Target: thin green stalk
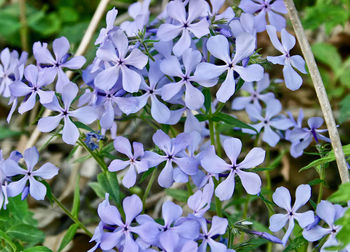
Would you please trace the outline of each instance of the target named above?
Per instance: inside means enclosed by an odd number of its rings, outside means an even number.
[[[189,196],[193,195],[193,192],[192,187],[190,182],[189,180],[186,184],[188,193],[188,197]]]
[[[249,202],[249,195],[247,195],[246,200],[244,206],[242,219],[243,217],[244,221],[247,217]],[[240,243],[243,243],[244,242],[244,238],[245,234],[243,231],[241,234],[240,241]]]
[[[322,200],[324,188],[325,174],[325,169],[324,165],[321,165],[319,171],[320,180],[322,180],[320,184],[319,185],[319,190],[318,194],[317,205]]]
[[[78,144],[82,146],[95,160],[99,165],[103,171],[107,171],[108,169],[107,165],[105,163],[102,158],[101,158],[93,151],[79,138],[78,140]]]
[[[223,217],[222,210],[222,203],[218,197],[216,196],[215,195],[215,200],[216,210],[217,216],[222,217]],[[213,178],[215,187],[216,189],[219,183],[219,180],[218,182],[214,177],[214,180]]]
[[[215,139],[214,126],[214,122],[211,120],[209,120],[209,127],[210,135],[211,145],[215,146]]]
[[[150,191],[156,176],[157,168],[153,168],[155,169],[153,171],[150,179],[145,190],[145,192],[142,198],[143,208],[144,211],[145,207],[146,200]]]
[[[217,123],[214,124],[215,128],[214,126],[215,130],[216,142],[216,149],[219,157],[220,156],[221,158],[222,154],[222,148],[220,138],[220,131],[219,133],[218,128],[219,124]]]
[[[92,237],[94,235],[84,226],[85,225],[81,223],[78,218],[74,217],[66,207],[52,194],[52,197],[56,204],[64,211],[67,216],[83,230],[88,236]]]

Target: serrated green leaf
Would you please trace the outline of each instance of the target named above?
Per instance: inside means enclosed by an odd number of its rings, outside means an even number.
[[[35,246],[37,247],[28,248],[23,251],[24,252],[52,252],[52,250],[46,247],[42,246]]]
[[[230,115],[219,112],[218,113],[214,113],[212,119],[214,121],[219,122],[221,121],[231,125],[234,127],[250,129],[258,133],[255,128],[254,128],[247,124],[243,122],[238,119],[231,116]]]
[[[45,237],[44,233],[40,230],[30,225],[24,224],[18,224],[8,228],[6,232],[9,236],[15,239],[29,243],[34,245],[38,243],[43,242]]]
[[[80,177],[81,176],[77,175],[75,187],[74,193],[73,204],[71,212],[72,215],[77,218],[80,206]]]
[[[79,226],[78,224],[74,223],[68,229],[63,238],[59,248],[58,251],[59,252],[63,250],[73,239],[76,233]]]
[[[188,193],[186,191],[178,189],[169,188],[165,190],[167,195],[171,196],[172,197],[178,201],[183,202],[187,202],[188,197]]]

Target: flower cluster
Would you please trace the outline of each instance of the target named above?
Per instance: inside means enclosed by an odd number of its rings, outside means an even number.
[[[106,27],[101,29],[95,43],[97,47],[95,58],[82,71],[83,85],[72,82],[64,70],[81,70],[86,61],[84,57],[69,54],[69,41],[64,37],[54,39],[51,53],[47,43],[36,42],[33,46],[34,64],[26,65],[27,55],[4,49],[0,56],[0,95],[7,97],[12,105],[8,121],[17,107],[20,115],[39,105],[50,111],[49,115],[38,120],[37,127],[42,132],[57,132],[66,144],[83,146],[102,168],[104,175],[111,174],[119,178],[124,190],[139,185],[138,176],[148,176],[151,172],[158,175],[158,185],[167,190],[178,183],[187,183],[189,193],[186,198],[189,215],[184,213],[182,206],[167,200],[162,203],[162,218],[157,219],[143,213],[146,201],[135,194],[128,196],[115,205],[111,204],[108,190],[97,210],[100,221],[91,240],[97,244],[88,251],[102,250],[137,251],[143,252],[160,251],[205,251],[232,252],[231,230],[235,230],[286,246],[297,221],[306,240],[313,242],[329,236],[322,248],[338,244],[335,235],[342,227],[334,223],[347,209],[323,200],[317,205],[316,214],[311,210],[298,212],[311,199],[311,186],[302,184],[296,189],[295,202],[292,207],[290,192],[284,187],[277,188],[269,201],[263,198],[262,181],[256,168],[265,162],[265,147],[247,148],[238,136],[255,137],[257,146],[261,141],[274,148],[282,138],[291,142],[290,154],[295,158],[300,156],[313,140],[330,142],[321,129],[324,120],[319,117],[308,118],[308,128],[302,126],[303,115],[301,111],[297,120],[282,113],[282,105],[272,91],[276,82],[272,82],[262,63],[283,65],[282,73],[286,87],[291,90],[300,89],[303,79],[296,70],[305,74],[305,62],[300,55],[289,55],[296,42],[294,37],[285,30],[286,20],[280,15],[287,12],[282,0],[242,0],[239,7],[243,11],[238,18],[230,7],[222,11],[225,0],[203,0],[169,1],[164,11],[150,23],[150,0],[131,4],[128,11],[132,20],[123,22],[120,26],[114,25],[119,11],[114,8],[106,14]],[[34,169],[39,160],[39,152],[33,147],[24,151],[25,170],[20,152],[14,152],[5,160],[0,151],[0,207],[6,208],[8,198],[21,194],[23,200],[29,194],[38,201],[44,199],[47,190],[42,180],[54,178],[59,169],[51,163],[46,163],[38,169]],[[228,213],[222,214],[221,202],[232,200],[238,194],[261,199],[286,210],[286,214],[273,214],[270,218],[270,231],[277,232],[289,223],[282,240],[267,232],[249,229],[239,221],[232,223],[235,216]],[[152,138],[153,146],[148,149],[140,142],[132,142],[124,136],[117,136],[118,121],[128,120],[134,116],[157,128]],[[266,31],[273,45],[283,55],[263,57],[257,49],[257,34]],[[234,115],[221,113],[229,99],[232,111],[245,110],[250,122],[244,123]],[[116,155],[105,155],[104,144],[111,136]],[[319,225],[319,219],[324,220],[328,228]],[[172,126],[180,122],[184,124],[184,128]],[[219,127],[228,125],[230,133]],[[90,124],[99,129],[93,130],[85,124]],[[211,101],[211,94],[215,94],[217,100]],[[83,136],[84,129],[90,131]],[[277,32],[281,34],[280,42]]]

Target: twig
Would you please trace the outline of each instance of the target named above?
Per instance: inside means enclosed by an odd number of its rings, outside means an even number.
[[[78,48],[75,54],[76,56],[81,55],[85,52],[94,33],[102,17],[103,16],[109,0],[101,0],[88,27]],[[38,128],[39,127],[36,127],[26,145],[26,149],[32,147],[37,141],[41,133]],[[50,115],[51,111],[47,109],[44,112],[42,117],[46,117]],[[71,78],[73,73],[68,71],[67,75],[69,79]]]
[[[329,100],[318,69],[313,55],[311,50],[310,45],[307,40],[304,30],[301,23],[296,9],[293,0],[284,0],[285,3],[288,10],[289,16],[294,29],[302,51],[306,61],[310,74],[320,105],[328,130],[331,141],[332,146],[334,150],[336,160],[340,177],[343,184],[344,183],[349,182],[349,175],[347,166],[342,148],[342,146],[339,135],[333,115]]]

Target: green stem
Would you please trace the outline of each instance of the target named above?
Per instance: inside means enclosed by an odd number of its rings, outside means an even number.
[[[193,195],[193,192],[192,187],[190,182],[189,180],[186,184],[188,193],[188,197],[189,196]]]
[[[216,210],[217,216],[222,217],[223,217],[222,210],[222,203],[218,197],[216,196],[215,195],[215,200]],[[215,187],[216,189],[219,183],[219,181],[214,178],[213,179]]]
[[[222,155],[222,148],[220,140],[220,131],[219,133],[218,128],[219,124],[217,123],[214,124],[215,128],[216,143],[216,147],[218,155],[219,156],[221,157]]]
[[[214,126],[214,122],[211,120],[209,120],[209,127],[210,135],[211,145],[215,146],[215,139]]]
[[[150,179],[145,190],[145,192],[142,199],[143,207],[143,211],[145,208],[145,206],[146,200],[150,191],[156,176],[157,168],[153,168],[155,169],[153,171]]]
[[[321,165],[319,171],[320,180],[322,180],[319,186],[319,190],[318,194],[317,205],[322,199],[323,194],[325,175],[325,169],[324,165]]]
[[[64,211],[67,216],[83,230],[88,236],[92,237],[94,235],[84,226],[85,225],[81,223],[78,218],[74,217],[66,207],[52,194],[52,197],[56,204]]]
[[[244,206],[243,212],[243,216],[242,217],[244,221],[247,217],[249,202],[249,195],[247,195],[246,200]],[[244,242],[244,238],[245,234],[243,231],[241,234],[240,241],[240,243],[243,243]]]
[[[105,163],[102,158],[97,155],[97,153],[96,153],[90,149],[89,148],[79,137],[78,142],[78,144],[82,146],[95,160],[99,165],[103,171],[107,171],[108,169],[107,165]]]

